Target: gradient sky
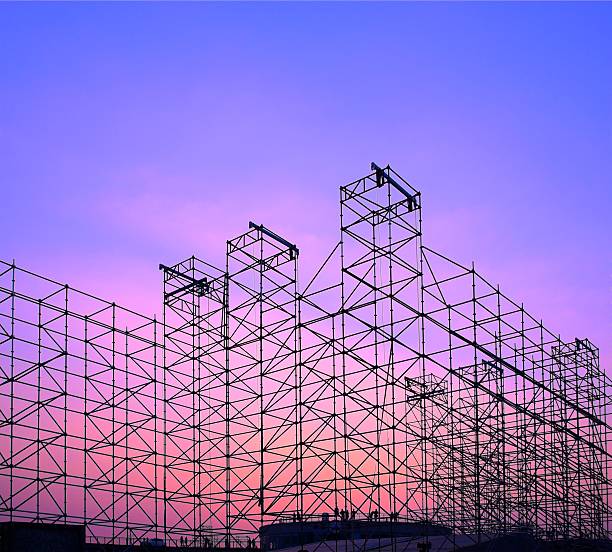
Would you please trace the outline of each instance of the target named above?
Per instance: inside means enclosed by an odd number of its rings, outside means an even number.
[[[425,243],[468,265],[473,259],[481,272],[567,340],[587,336],[601,348],[605,368],[612,361],[610,253],[612,177],[612,5],[603,3],[429,4],[378,3],[76,4],[0,4],[0,151],[2,167],[0,213],[0,257],[148,314],[161,311],[159,262],[173,263],[192,254],[221,265],[226,239],[246,230],[249,219],[266,225],[300,245],[305,277],[338,239],[338,186],[367,173],[370,161],[391,165],[423,193]]]

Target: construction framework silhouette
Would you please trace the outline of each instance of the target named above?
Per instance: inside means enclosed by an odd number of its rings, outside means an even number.
[[[599,366],[599,350],[585,338],[565,342],[476,272],[426,247],[421,230],[422,195],[393,170],[372,164],[372,173],[340,188],[340,240],[310,282],[299,284],[299,248],[262,225],[251,223],[247,232],[227,242],[226,266],[219,268],[193,257],[171,266],[159,265],[163,275],[163,320],[151,318],[4,262],[0,266],[0,520],[85,524],[89,541],[131,543],[148,536],[193,545],[245,547],[265,524],[336,518],[423,522],[451,528],[453,535],[471,535],[474,540],[524,530],[545,539],[608,538],[610,526],[609,435],[610,380]]]

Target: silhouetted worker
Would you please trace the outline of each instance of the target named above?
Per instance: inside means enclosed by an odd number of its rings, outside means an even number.
[[[417,201],[415,196],[410,195],[408,198],[408,211],[411,212],[417,208]]]
[[[384,183],[384,173],[383,169],[382,169],[378,167],[375,168],[376,178],[376,183],[378,187],[382,187]]]

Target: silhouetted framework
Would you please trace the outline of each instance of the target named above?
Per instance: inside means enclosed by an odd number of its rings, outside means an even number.
[[[545,539],[608,538],[610,526],[609,441],[610,380],[599,366],[599,350],[585,338],[565,342],[476,272],[427,247],[422,234],[422,195],[393,170],[372,164],[371,174],[340,188],[340,240],[312,278],[300,286],[297,245],[262,225],[251,222],[247,233],[227,241],[226,266],[220,269],[194,257],[171,266],[159,265],[163,275],[163,320],[147,317],[6,263],[0,263],[0,520],[85,524],[90,541],[130,543],[149,536],[205,548],[249,546],[263,525],[285,523],[298,543],[307,543],[310,521],[391,523],[413,523],[420,540],[448,528],[448,540],[477,542],[519,530]],[[337,539],[316,545],[336,549]]]

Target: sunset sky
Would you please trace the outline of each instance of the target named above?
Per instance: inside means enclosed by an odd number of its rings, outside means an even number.
[[[226,240],[247,229],[249,220],[265,225],[300,246],[304,281],[339,238],[338,187],[369,172],[370,161],[392,166],[423,194],[424,242],[465,264],[475,261],[480,271],[566,340],[587,337],[601,348],[604,368],[612,361],[611,317],[612,81],[612,4],[605,4],[363,3],[165,4],[4,4],[0,6],[0,147],[2,166],[0,213],[0,258],[149,314],[161,311],[160,262],[171,264],[193,254],[222,266]]]

